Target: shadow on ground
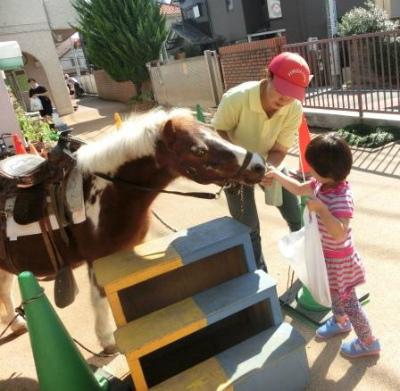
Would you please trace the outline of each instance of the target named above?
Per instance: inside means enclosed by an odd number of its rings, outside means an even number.
[[[14,372],[9,379],[0,381],[0,390],[3,391],[39,391],[39,386],[38,382],[34,379],[24,377],[20,377]]]

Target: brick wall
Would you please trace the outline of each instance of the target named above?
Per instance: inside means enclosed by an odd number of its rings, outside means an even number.
[[[98,96],[103,99],[117,101],[127,103],[130,98],[136,95],[136,89],[133,83],[129,81],[121,82],[117,82],[110,77],[104,70],[98,70],[94,71],[94,75],[98,92]]]
[[[265,77],[267,63],[277,54],[281,52],[283,47],[286,43],[286,37],[275,38],[231,45],[231,46],[220,47],[218,51],[220,56],[221,67],[224,80],[224,84],[225,90],[246,81],[255,80],[259,80]]]

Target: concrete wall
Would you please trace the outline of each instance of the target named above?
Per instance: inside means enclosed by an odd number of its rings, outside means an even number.
[[[256,1],[252,1],[242,0],[243,11],[247,30],[247,34],[255,33],[268,27],[268,23],[266,11],[266,2]]]
[[[40,0],[26,0],[22,1],[8,0],[0,0],[0,36],[6,34],[27,32],[48,30],[49,29],[45,13]]]
[[[61,30],[70,29],[72,25],[76,24],[77,14],[72,6],[71,1],[67,0],[44,0],[45,7],[46,7],[50,22],[50,25],[53,30]]]
[[[207,64],[203,56],[174,61],[161,66],[150,67],[150,73],[152,86],[155,99],[159,104],[179,107],[193,107],[199,104],[204,108],[214,107],[217,103],[213,95],[208,68]]]
[[[70,23],[73,24],[76,19],[76,14],[69,0],[0,0],[0,35],[5,31],[10,33],[28,31],[36,31],[44,29],[48,29],[48,17],[52,30],[60,30],[71,29]],[[44,3],[46,8],[42,7]]]
[[[245,38],[247,33],[246,33],[242,2],[237,0],[234,0],[234,7],[232,11],[228,12],[226,8],[225,0],[223,1],[208,1],[208,8],[210,16],[210,20],[212,24],[213,37],[223,36],[227,42],[230,42]]]
[[[289,44],[290,43],[306,41],[308,37],[315,36],[319,38],[325,38],[327,34],[326,12],[323,0],[281,0],[282,18],[273,20],[270,21],[270,30],[282,29],[286,29],[285,35]]]
[[[339,18],[352,9],[352,8],[364,6],[365,0],[336,0],[337,14]],[[376,4],[380,0],[375,0]]]
[[[325,0],[281,0],[282,18],[270,21],[270,30],[282,29],[286,29],[286,36],[288,43],[302,42],[307,40],[310,37],[317,37],[320,39],[326,38],[328,33],[327,28],[327,16],[325,6]],[[338,19],[355,6],[361,6],[365,0],[336,0]]]
[[[389,16],[392,18],[399,18],[400,16],[400,1],[398,0],[390,0],[390,7]]]
[[[20,132],[20,128],[14,111],[12,105],[6,86],[3,79],[3,74],[0,70],[0,117],[1,119],[0,134],[7,133]]]

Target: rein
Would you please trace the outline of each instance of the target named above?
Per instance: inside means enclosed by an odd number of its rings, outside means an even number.
[[[98,172],[93,172],[94,175],[103,179],[111,182],[125,185],[137,190],[152,192],[171,194],[176,195],[190,197],[205,199],[219,199],[222,191],[227,185],[227,182],[223,184],[219,190],[215,193],[203,192],[185,192],[168,190],[152,188],[138,185],[124,179],[117,177],[112,177],[108,175]],[[238,177],[247,167],[251,160],[253,155],[251,152],[247,151],[245,158],[242,164],[236,173],[232,177],[231,179]]]
[[[201,192],[188,192],[172,191],[161,189],[151,188],[137,185],[131,182],[118,177],[113,177],[97,172],[92,173],[101,178],[111,182],[126,185],[134,189],[143,191],[164,193],[192,197],[206,199],[219,199],[222,189],[225,187],[225,183],[217,193]]]

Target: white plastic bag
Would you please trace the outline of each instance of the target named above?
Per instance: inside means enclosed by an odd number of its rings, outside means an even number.
[[[321,242],[317,219],[315,212],[310,212],[305,208],[303,217],[304,223],[304,227],[300,230],[289,234],[283,237],[278,243],[279,250],[288,261],[300,280],[309,290],[316,301],[320,304],[327,307],[331,307],[331,298],[330,294],[327,270]]]
[[[33,97],[31,98],[30,99],[30,107],[31,111],[38,111],[43,110],[43,107],[41,101],[39,97]]]

